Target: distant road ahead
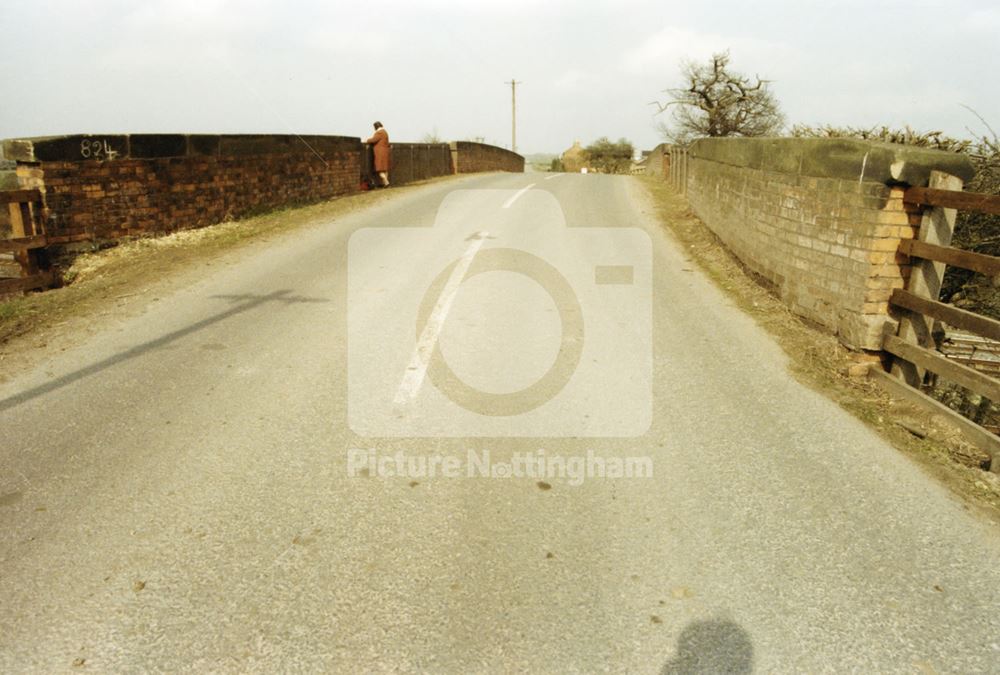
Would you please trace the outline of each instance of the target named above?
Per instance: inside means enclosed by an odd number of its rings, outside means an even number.
[[[921,471],[834,404],[791,379],[776,344],[711,285],[642,208],[641,186],[627,177],[526,174],[481,176],[401,190],[382,205],[284,237],[161,298],[138,317],[110,322],[98,335],[0,388],[0,672],[335,670],[339,671],[533,672],[1000,672],[1000,538]],[[529,475],[551,466],[554,476]]]

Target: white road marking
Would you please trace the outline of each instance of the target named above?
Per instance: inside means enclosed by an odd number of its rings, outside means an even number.
[[[502,208],[506,209],[510,207],[516,200],[526,192],[533,188],[536,184],[532,184],[520,190],[503,203]]]
[[[551,180],[557,178],[558,178],[563,174],[558,174],[558,173],[547,177],[543,180]]]
[[[474,257],[488,236],[488,232],[482,231],[475,234],[472,242],[458,261],[438,299],[426,325],[424,326],[394,400],[395,406],[403,406],[415,397],[419,391],[425,378],[428,365],[435,348],[445,321],[457,293]]]

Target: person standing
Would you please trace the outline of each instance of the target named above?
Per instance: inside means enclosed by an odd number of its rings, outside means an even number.
[[[381,187],[389,187],[390,150],[388,134],[381,122],[375,120],[374,125],[375,133],[365,141],[366,143],[373,146],[374,160],[374,168],[382,184]]]

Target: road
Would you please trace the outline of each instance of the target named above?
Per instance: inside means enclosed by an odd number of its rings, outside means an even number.
[[[284,670],[482,672],[1000,672],[1000,536],[925,473],[832,402],[792,379],[780,348],[687,261],[683,250],[653,219],[633,178],[604,176],[480,175],[400,190],[377,206],[295,232],[203,272],[134,316],[108,319],[95,334],[0,387],[0,672],[270,671]]]

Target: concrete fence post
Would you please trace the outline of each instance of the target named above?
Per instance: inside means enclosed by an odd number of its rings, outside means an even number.
[[[683,151],[683,169],[682,178],[683,180],[681,192],[683,195],[687,195],[688,172],[689,168],[689,155],[686,148]]]
[[[686,154],[683,148],[679,148],[678,151],[679,168],[678,172],[676,189],[678,193],[683,194],[683,188],[685,181],[685,176],[686,168],[685,164],[686,160]]]
[[[672,188],[676,189],[677,180],[676,176],[679,169],[677,158],[676,148],[672,145],[669,150],[671,166],[669,178],[670,184]]]
[[[679,149],[675,147],[674,150],[674,154],[676,165],[673,177],[672,185],[675,191],[679,191],[680,185],[680,175],[683,169],[681,157]]]

